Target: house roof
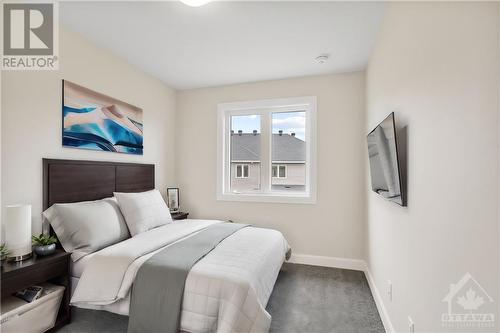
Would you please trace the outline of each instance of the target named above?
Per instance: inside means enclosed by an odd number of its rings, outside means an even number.
[[[294,136],[287,134],[273,134],[272,147],[272,161],[294,162],[305,161],[306,157],[306,146],[304,141]],[[260,134],[244,133],[235,133],[231,135],[231,161],[260,161]]]

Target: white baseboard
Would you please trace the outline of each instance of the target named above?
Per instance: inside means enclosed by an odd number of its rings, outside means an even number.
[[[376,285],[373,277],[364,260],[321,256],[297,254],[292,254],[289,262],[293,263],[317,266],[330,267],[362,271],[364,272],[370,288],[373,297],[386,332],[387,333],[395,333],[395,331],[379,291]]]
[[[385,306],[380,293],[375,283],[375,281],[368,267],[365,262],[365,267],[364,271],[372,294],[378,310],[380,316],[384,326],[386,333],[395,333],[395,331],[391,321],[387,310]]]
[[[366,266],[364,260],[334,257],[318,256],[313,255],[293,254],[293,252],[289,262],[294,263],[305,264],[317,266],[330,267],[346,269],[364,271]]]

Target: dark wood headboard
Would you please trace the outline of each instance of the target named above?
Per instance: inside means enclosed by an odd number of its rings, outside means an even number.
[[[49,159],[43,159],[43,211],[56,203],[67,203],[93,200],[97,200],[113,196],[113,192],[140,192],[154,189],[155,185],[155,166],[150,164],[73,160]]]

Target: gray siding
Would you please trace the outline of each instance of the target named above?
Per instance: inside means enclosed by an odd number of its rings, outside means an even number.
[[[231,190],[234,191],[248,192],[249,191],[260,190],[260,163],[252,162],[245,163],[231,162]],[[273,165],[286,165],[287,171],[286,178],[272,178],[271,184],[273,190],[305,190],[305,163],[281,163],[277,164],[273,163]],[[236,178],[236,166],[240,164],[249,166],[249,173],[248,178]]]
[[[233,162],[231,165],[231,191],[247,191],[260,190],[260,163],[237,163]],[[236,178],[236,166],[240,164],[248,165],[249,169],[248,178]]]
[[[272,178],[272,185],[300,185],[305,186],[305,164],[303,163],[292,164],[288,163],[276,164],[273,163],[273,165],[286,165],[286,178]]]

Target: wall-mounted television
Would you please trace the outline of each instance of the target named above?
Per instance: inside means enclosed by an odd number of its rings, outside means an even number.
[[[395,125],[394,113],[391,113],[367,135],[368,150],[372,190],[388,200],[406,207],[406,200],[404,192],[398,155],[398,146]]]

